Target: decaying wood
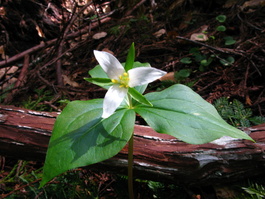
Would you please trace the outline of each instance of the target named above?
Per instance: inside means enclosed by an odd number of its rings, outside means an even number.
[[[265,147],[265,124],[245,129],[257,143],[244,140],[231,140],[218,145],[213,143],[198,145],[193,145],[182,142],[171,136],[157,133],[148,127],[136,125],[134,135],[134,176],[138,178],[159,181],[164,181],[191,185],[224,183],[252,176],[264,174],[265,170],[265,155],[264,151]],[[47,147],[53,126],[58,113],[39,112],[8,106],[0,105],[0,155],[13,157],[21,159],[26,159],[40,161],[44,160]],[[109,171],[122,174],[126,174],[127,170],[127,145],[123,150],[114,157],[100,163],[88,167],[98,169],[105,171]]]

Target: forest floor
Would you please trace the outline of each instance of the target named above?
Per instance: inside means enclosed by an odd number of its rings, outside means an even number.
[[[0,103],[9,104],[26,108],[44,111],[61,111],[66,101],[79,100],[86,100],[104,97],[106,91],[101,88],[86,82],[83,78],[88,77],[88,71],[98,64],[93,55],[93,50],[103,50],[114,54],[121,62],[125,61],[130,46],[134,41],[136,50],[136,60],[142,62],[149,62],[151,66],[169,72],[166,77],[149,85],[147,92],[157,91],[177,83],[188,85],[210,103],[214,103],[218,99],[225,96],[231,104],[234,99],[239,101],[256,116],[265,116],[265,36],[265,4],[263,0],[239,1],[230,0],[222,1],[158,1],[110,1],[75,1],[35,1],[27,0],[23,1],[4,1],[0,8],[0,55]],[[0,164],[2,170],[10,171],[0,173],[2,179],[6,178],[12,170],[11,164],[17,168],[28,168],[31,173],[38,163],[27,162],[27,166],[22,166],[23,162],[19,162],[2,157]],[[105,178],[104,184],[112,182],[113,178],[106,174],[91,174],[92,178],[98,181],[98,190],[110,190],[99,183]],[[5,183],[0,184],[0,191],[7,195],[7,190]],[[23,198],[23,187],[14,182],[14,186],[19,186]],[[88,176],[87,172],[77,175]],[[236,126],[243,125],[236,122]],[[19,174],[15,172],[18,179]],[[100,198],[109,198],[105,196]]]

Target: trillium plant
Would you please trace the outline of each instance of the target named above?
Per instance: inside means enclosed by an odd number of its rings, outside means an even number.
[[[49,181],[58,175],[68,170],[97,163],[115,156],[127,143],[129,144],[128,159],[128,166],[129,192],[130,198],[133,198],[132,185],[133,143],[133,136],[136,114],[140,115],[147,123],[151,127],[157,132],[171,135],[185,142],[192,144],[201,144],[211,142],[224,136],[228,136],[233,138],[253,140],[248,135],[236,128],[226,123],[211,104],[207,102],[191,89],[185,85],[177,84],[159,92],[153,92],[143,95],[146,89],[148,84],[158,79],[166,74],[166,72],[152,67],[147,63],[134,62],[135,54],[134,44],[132,44],[129,50],[126,62],[122,64],[110,53],[95,50],[94,54],[99,64],[93,69],[89,71],[91,77],[84,79],[108,90],[107,91],[104,99],[96,99],[85,101],[73,101],[68,104],[57,118],[54,126],[45,161],[43,177],[40,185],[43,186]]]
[[[152,104],[133,87],[145,85],[158,79],[166,74],[166,72],[150,67],[138,67],[132,68],[134,62],[132,62],[130,67],[127,66],[127,71],[121,64],[114,56],[109,53],[101,51],[94,51],[94,52],[95,56],[99,63],[102,68],[109,78],[113,84],[108,90],[105,96],[103,103],[103,111],[102,118],[106,118],[113,114],[122,102],[127,95],[127,104],[129,109],[133,109],[133,105],[131,99],[131,97],[139,102],[147,105],[152,107]],[[92,79],[86,79],[89,81],[98,80],[100,79],[90,78]],[[109,81],[109,79],[104,79],[105,81]]]

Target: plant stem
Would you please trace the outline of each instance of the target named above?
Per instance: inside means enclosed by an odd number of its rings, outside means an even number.
[[[134,199],[133,181],[133,143],[134,139],[133,137],[134,133],[132,133],[131,137],[128,143],[128,187],[129,197],[130,199]],[[130,95],[128,93],[127,95],[127,100],[128,100],[127,102],[129,106],[130,109],[133,108],[132,99]]]
[[[128,150],[128,185],[129,197],[130,199],[134,199],[133,184],[133,133],[130,139],[128,145],[129,143]]]

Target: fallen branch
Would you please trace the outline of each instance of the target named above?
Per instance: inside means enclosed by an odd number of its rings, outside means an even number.
[[[159,181],[163,181],[189,185],[204,185],[225,183],[253,176],[264,174],[265,168],[265,124],[245,129],[257,143],[244,140],[231,140],[218,145],[213,143],[198,145],[193,145],[182,142],[168,135],[155,133],[150,127],[136,125],[134,135],[134,175],[138,178]],[[0,105],[0,155],[14,157],[20,159],[26,159],[40,161],[44,161],[45,156],[50,136],[56,117],[60,113],[39,112],[8,106]],[[100,163],[88,167],[91,169],[95,169],[103,171],[109,171],[121,174],[127,174],[127,145],[116,156]]]

